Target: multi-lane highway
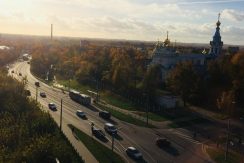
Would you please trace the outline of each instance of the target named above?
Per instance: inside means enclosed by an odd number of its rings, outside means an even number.
[[[154,163],[161,162],[159,163],[178,162],[211,162],[206,155],[202,150],[202,144],[194,140],[190,137],[179,131],[174,129],[152,129],[148,128],[140,127],[124,122],[112,117],[112,121],[116,126],[119,130],[118,132],[120,139],[115,139],[115,151],[119,154],[124,158],[126,162],[133,162],[133,160],[126,155],[125,150],[127,147],[132,146],[136,147],[143,155],[143,157],[146,162]],[[48,97],[44,98],[40,97],[38,93],[38,101],[43,107],[43,109],[49,112],[57,123],[59,124],[60,120],[60,116],[61,98],[63,101],[63,126],[67,126],[67,124],[72,124],[87,134],[91,135],[91,122],[93,122],[97,128],[103,129],[104,125],[107,121],[99,117],[97,109],[91,109],[81,105],[77,103],[70,99],[67,93],[66,94],[59,90],[39,81],[40,85],[37,92],[45,92]],[[9,69],[9,74],[16,78],[20,80],[26,76],[28,81],[27,87],[31,92],[32,97],[36,99],[36,87],[34,83],[38,80],[30,72],[30,65],[25,62],[17,62]],[[172,148],[169,150],[163,150],[157,147],[155,143],[156,138],[160,136],[165,137],[170,140],[172,144]],[[76,110],[80,109],[85,112],[88,118],[87,120],[83,120],[76,116]],[[111,137],[109,134],[105,134],[108,139],[108,142],[103,142],[95,138],[95,139],[111,149]],[[52,102],[56,104],[58,110],[54,112],[48,109],[48,103]],[[20,72],[23,76],[18,76]],[[13,69],[14,73],[10,73]],[[68,134],[65,130],[64,134]]]

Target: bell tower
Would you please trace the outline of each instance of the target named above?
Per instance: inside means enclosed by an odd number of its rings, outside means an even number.
[[[214,40],[210,41],[211,48],[210,50],[210,54],[214,56],[215,57],[216,57],[220,56],[222,49],[223,45],[223,41],[222,43],[220,33],[220,28],[221,22],[219,21],[220,19],[220,12],[218,15],[218,20],[216,24],[217,27],[216,28],[215,35],[214,33],[213,39]]]

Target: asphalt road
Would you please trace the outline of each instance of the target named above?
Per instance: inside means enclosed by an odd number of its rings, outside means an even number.
[[[199,142],[192,139],[191,136],[179,130],[171,129],[152,129],[148,128],[140,127],[124,122],[112,117],[112,121],[116,126],[119,129],[118,134],[121,139],[115,139],[115,151],[119,154],[128,162],[135,162],[125,154],[125,150],[127,147],[132,146],[136,147],[143,155],[143,157],[146,162],[159,163],[182,162],[195,162],[199,163],[206,162],[211,162],[206,155],[202,150],[202,143]],[[59,124],[60,120],[60,115],[61,99],[63,99],[63,125],[72,124],[87,134],[91,135],[91,122],[94,122],[95,126],[103,130],[104,123],[108,122],[98,116],[98,110],[94,109],[88,108],[77,103],[70,99],[67,93],[65,94],[60,90],[52,87],[40,81],[40,86],[38,89],[38,97],[37,99],[43,107],[43,109],[49,112],[57,123]],[[17,62],[12,65],[9,71],[9,74],[16,78],[20,80],[26,75],[28,82],[27,86],[30,91],[33,98],[36,99],[36,87],[34,84],[37,80],[30,72],[30,65],[25,62]],[[173,147],[168,150],[163,150],[159,148],[155,145],[155,139],[160,136],[160,137],[164,137],[171,141]],[[87,120],[83,120],[76,116],[76,110],[80,109],[85,112],[88,118]],[[103,142],[95,138],[98,141],[110,148],[111,148],[111,136],[106,133],[106,136],[109,142]],[[48,109],[48,103],[52,102],[56,104],[58,110],[54,112]],[[48,98],[43,98],[39,96],[39,92],[45,92]],[[19,76],[19,73],[22,73],[22,76]],[[10,72],[14,69],[14,73]]]

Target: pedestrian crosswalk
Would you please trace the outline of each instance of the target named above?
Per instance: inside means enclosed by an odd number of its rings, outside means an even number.
[[[175,129],[171,129],[172,131],[171,132],[175,134],[176,134],[182,138],[183,138],[195,144],[202,144],[202,143],[198,141],[193,139],[193,136],[191,136],[188,134],[184,133],[181,131]]]

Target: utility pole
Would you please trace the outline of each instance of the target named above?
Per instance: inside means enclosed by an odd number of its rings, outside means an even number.
[[[36,86],[36,101],[37,103],[38,93],[38,86]]]
[[[114,133],[112,133],[112,153],[114,149]]]
[[[69,79],[69,87],[68,85],[69,88],[68,88],[70,92],[70,84],[71,79]]]
[[[147,94],[147,99],[146,112],[146,119],[147,117],[146,122],[148,126],[148,118],[149,104],[149,96]]]
[[[228,119],[228,127],[227,136],[226,145],[225,158],[225,162],[227,159],[229,146],[229,139],[230,125],[230,119]]]
[[[98,103],[99,97],[98,98],[99,93],[98,88],[99,90],[99,83],[97,78],[97,87],[96,85],[97,91],[96,96],[96,100]]]
[[[228,115],[229,113],[228,124],[227,135],[226,146],[225,157],[225,161],[226,161],[228,156],[229,144],[230,130],[230,120],[231,112],[229,107]],[[232,101],[232,106],[233,108],[231,109],[234,109],[235,105],[236,102],[234,101]]]
[[[53,39],[53,24],[51,24],[51,42]]]
[[[61,99],[61,108],[60,112],[61,110],[60,117],[60,131],[62,131],[62,107],[63,99]]]

